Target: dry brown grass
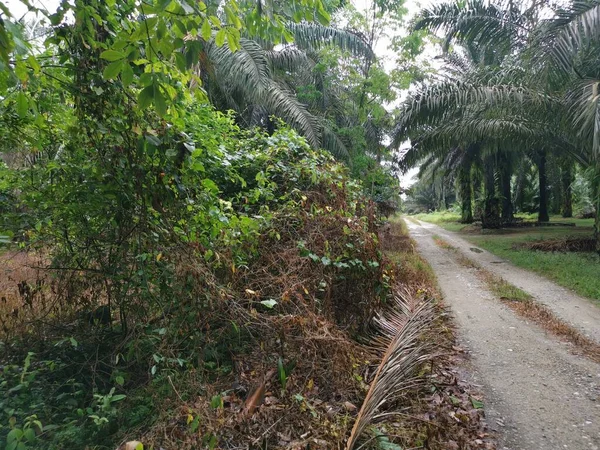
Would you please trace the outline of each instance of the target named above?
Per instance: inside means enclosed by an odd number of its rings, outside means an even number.
[[[564,237],[566,238],[526,242],[518,243],[513,246],[515,249],[522,250],[520,249],[549,252],[592,252],[596,250],[595,246],[596,242],[594,238],[580,237]]]
[[[394,262],[395,278],[401,281],[414,294],[426,293],[431,296],[437,298],[441,297],[437,284],[435,274],[429,265],[416,250],[416,243],[410,237],[404,219],[396,217],[389,221],[380,236],[380,241],[389,258]]]
[[[578,351],[595,362],[600,363],[600,345],[594,341],[584,336],[576,329],[554,315],[552,311],[544,305],[532,300],[520,301],[502,300],[506,305],[521,316],[535,323],[551,334],[574,346],[573,351]]]
[[[44,264],[43,258],[38,255],[21,251],[6,251],[0,255],[0,340],[7,340],[19,333],[25,333],[29,332],[34,319],[42,317],[50,313],[49,309],[52,290],[48,277],[39,267]]]
[[[448,250],[456,251],[457,249],[442,238],[441,237],[437,235],[433,235],[432,238],[435,244],[439,247],[443,249]]]

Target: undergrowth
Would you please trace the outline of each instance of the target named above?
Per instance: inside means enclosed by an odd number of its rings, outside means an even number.
[[[20,211],[41,226],[26,230],[29,253],[16,249],[3,254],[1,345],[0,446],[7,442],[38,449],[88,448],[107,449],[136,437],[148,448],[209,448],[247,445],[282,446],[305,441],[313,446],[345,440],[352,423],[352,409],[345,404],[361,404],[374,355],[355,339],[367,331],[374,312],[384,304],[397,280],[378,244],[376,207],[363,196],[360,184],[348,178],[346,169],[324,153],[313,151],[295,133],[283,128],[272,136],[237,129],[230,118],[201,109],[194,120],[181,166],[148,176],[163,183],[153,189],[165,191],[150,208],[152,193],[135,188],[119,202],[84,190],[77,196],[61,198],[60,208],[44,208],[44,196],[56,196],[59,182],[64,193],[76,189],[88,177],[98,177],[97,171],[81,171],[89,154],[70,154],[59,179],[43,179],[46,168],[36,168],[22,180],[38,180],[36,198],[21,197],[38,207]],[[209,143],[193,138],[207,125],[237,138]],[[87,195],[90,209],[72,214]],[[111,234],[115,221],[113,209],[124,218]],[[95,312],[97,307],[109,309],[105,318]],[[67,168],[77,168],[72,179]],[[248,403],[254,393],[258,404]]]

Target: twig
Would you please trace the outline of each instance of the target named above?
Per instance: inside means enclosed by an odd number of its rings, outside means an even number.
[[[253,441],[252,445],[255,445],[261,439],[274,427],[283,419],[283,415],[281,418],[274,423],[268,428],[264,431],[262,435],[257,438]]]
[[[181,402],[184,403],[185,403],[182,398],[181,396],[175,387],[169,374],[167,377],[174,391],[178,397]]]

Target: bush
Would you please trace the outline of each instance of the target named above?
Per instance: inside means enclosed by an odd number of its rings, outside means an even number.
[[[296,133],[282,126],[274,135],[238,129],[231,117],[200,105],[189,112],[183,128],[169,127],[129,114],[127,124],[113,123],[102,136],[71,130],[60,157],[34,167],[13,170],[19,207],[26,209],[33,227],[27,230],[31,245],[47,265],[38,282],[26,279],[36,295],[23,299],[11,328],[4,329],[4,360],[14,361],[2,373],[4,415],[0,443],[17,438],[34,448],[77,448],[92,443],[109,446],[123,437],[117,423],[124,420],[149,427],[147,441],[156,441],[154,431],[165,424],[165,402],[171,402],[173,379],[185,379],[191,388],[199,383],[207,396],[211,385],[241,372],[236,363],[242,356],[253,369],[241,371],[255,380],[292,354],[301,373],[312,373],[311,365],[327,353],[312,380],[332,402],[343,387],[356,384],[352,343],[336,324],[353,333],[366,328],[373,312],[386,297],[392,280],[377,242],[375,205],[364,198],[363,187],[326,153],[312,150]],[[109,306],[114,320],[112,325],[88,323],[87,313],[103,303]],[[213,409],[200,409],[194,413],[210,421]],[[311,341],[326,329],[333,340]],[[33,437],[28,430],[37,427],[46,431]],[[122,110],[108,117],[123,117]],[[285,401],[298,402],[290,395]]]

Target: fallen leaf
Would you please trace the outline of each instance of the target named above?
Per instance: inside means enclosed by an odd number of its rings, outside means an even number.
[[[347,401],[343,403],[345,410],[352,412],[356,410],[357,408],[355,405]]]

